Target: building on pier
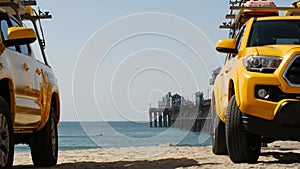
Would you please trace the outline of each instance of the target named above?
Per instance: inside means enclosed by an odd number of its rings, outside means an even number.
[[[194,102],[185,99],[177,93],[172,96],[170,91],[169,93],[161,99],[163,100],[158,102],[158,108],[149,108],[149,115],[150,127],[171,127],[189,130],[194,131],[200,131],[207,120],[211,120],[208,116],[210,108],[210,99],[206,100],[204,99],[204,95],[201,91],[194,94]]]

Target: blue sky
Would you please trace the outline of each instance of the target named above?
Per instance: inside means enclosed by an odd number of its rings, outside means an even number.
[[[177,92],[184,95],[188,99],[192,100],[194,91],[203,91],[207,96],[209,72],[221,65],[224,58],[213,50],[216,41],[227,37],[227,31],[218,29],[219,24],[225,21],[225,15],[228,11],[228,1],[192,0],[149,0],[145,1],[137,0],[99,0],[79,1],[39,0],[38,4],[43,11],[50,11],[54,19],[42,21],[45,33],[47,46],[46,50],[49,62],[53,68],[59,81],[62,113],[61,120],[67,121],[126,120],[149,120],[146,111],[150,104],[155,106],[158,99],[168,91]],[[103,57],[100,53],[108,49],[100,49],[123,33],[136,31],[141,34],[129,37],[117,44]],[[292,1],[276,1],[278,6],[287,5]],[[186,45],[183,41],[194,44]]]

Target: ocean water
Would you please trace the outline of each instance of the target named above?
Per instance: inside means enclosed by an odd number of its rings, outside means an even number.
[[[59,151],[74,150],[86,149],[99,148],[121,147],[144,146],[152,146],[164,144],[170,144],[180,146],[202,146],[211,145],[211,140],[209,134],[204,131],[202,132],[193,132],[172,128],[150,128],[148,122],[80,122],[60,122],[58,128],[59,132],[58,136],[59,142]],[[15,145],[15,153],[26,152],[30,152],[29,146],[25,145]]]

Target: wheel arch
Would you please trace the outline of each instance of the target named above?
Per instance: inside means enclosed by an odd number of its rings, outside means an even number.
[[[229,102],[232,96],[235,95],[236,91],[235,90],[235,85],[233,80],[231,80],[229,81],[228,90],[228,102]]]
[[[216,101],[216,98],[218,98],[218,96],[216,96],[216,92],[214,90],[212,93],[211,103],[211,107],[210,105],[211,110],[210,110],[213,118],[213,111],[215,111],[216,115],[219,116],[220,119],[224,122],[225,122],[225,117],[222,112],[221,109],[220,101]]]
[[[14,93],[15,95],[14,90],[13,83],[11,79],[7,78],[2,78],[0,81],[0,96],[4,98],[7,103],[9,107],[10,112],[13,113],[12,120],[14,120],[15,104]]]
[[[231,79],[229,82],[228,95],[228,103],[233,95],[234,97],[235,95],[236,102],[239,108],[240,104],[240,92],[239,87],[238,80],[235,81]]]
[[[51,102],[51,107],[54,109],[56,117],[56,121],[58,124],[60,117],[60,101],[59,94],[56,92],[55,91],[52,95]]]

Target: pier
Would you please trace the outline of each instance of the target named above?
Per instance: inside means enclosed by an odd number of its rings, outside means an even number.
[[[181,96],[177,94],[171,95],[170,91],[166,96],[161,99],[163,100],[158,102],[158,108],[149,108],[149,123],[150,127],[170,127],[193,131],[196,132],[200,131],[206,123],[211,123],[211,119],[209,118],[210,106],[210,99],[204,100],[203,93],[199,92],[194,94],[195,98],[195,102],[187,101]]]

